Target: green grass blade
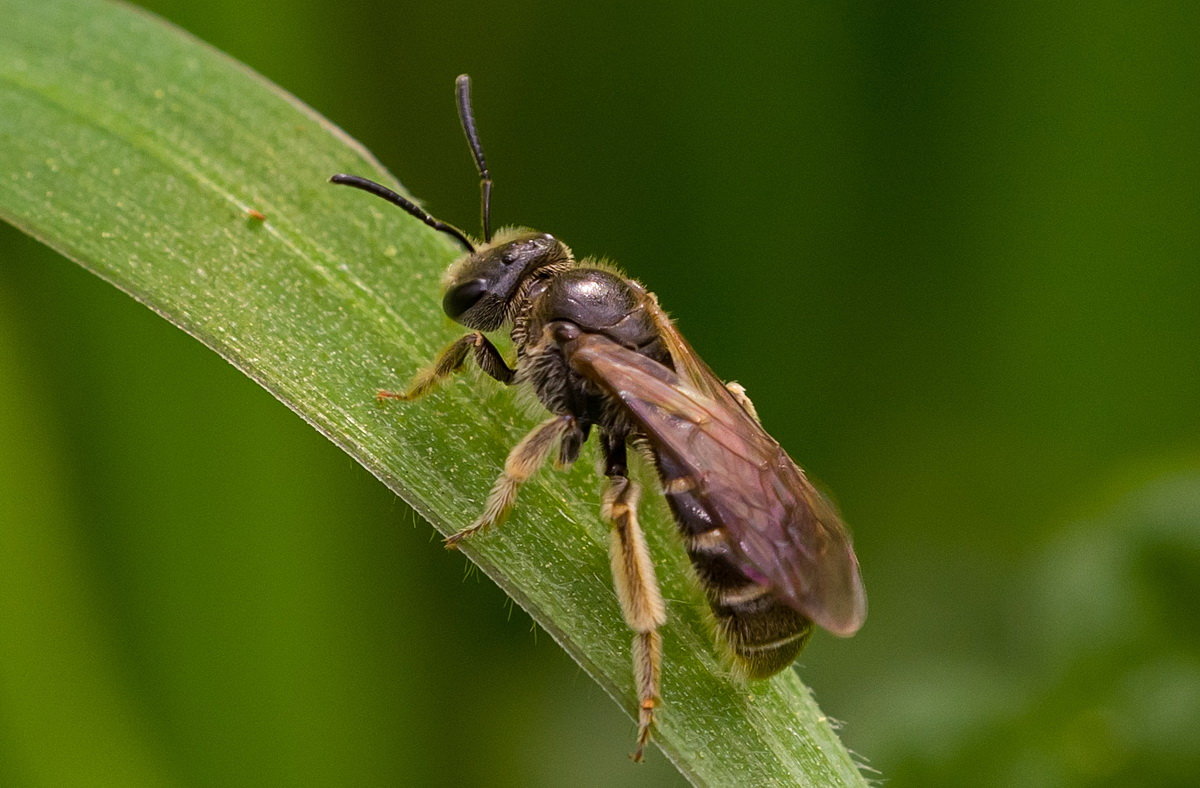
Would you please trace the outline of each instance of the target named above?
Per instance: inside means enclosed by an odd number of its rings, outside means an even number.
[[[373,402],[377,388],[399,386],[455,333],[438,310],[438,276],[457,251],[451,242],[380,200],[326,183],[332,172],[352,172],[394,183],[376,162],[343,133],[266,80],[181,31],[130,7],[99,2],[0,2],[0,216],[127,292],[226,358],[369,469],[445,534],[471,521],[511,445],[534,423],[506,392],[479,380],[459,380],[417,404],[380,407]],[[719,785],[861,785],[863,778],[795,673],[749,687],[729,680],[715,659],[699,596],[662,501],[651,499],[644,516],[670,608],[659,744],[685,775],[697,783]],[[598,491],[586,463],[566,474],[545,473],[526,487],[513,518],[502,531],[472,541],[464,552],[519,603],[629,712],[633,711],[629,642],[609,581],[605,531],[597,516]]]

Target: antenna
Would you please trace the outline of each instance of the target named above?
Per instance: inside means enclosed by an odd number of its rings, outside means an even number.
[[[492,182],[478,134],[471,102],[471,81],[469,75],[463,74],[456,79],[456,95],[460,120],[476,164],[481,183],[481,207],[483,238],[485,243],[490,243],[492,239],[490,220],[490,209]]]
[[[462,231],[454,226],[433,217],[411,201],[383,185],[362,177],[348,174],[335,174],[329,179],[332,183],[354,187],[384,199],[398,206],[427,225],[440,232],[446,233],[454,238],[470,253],[476,253],[476,248]]]

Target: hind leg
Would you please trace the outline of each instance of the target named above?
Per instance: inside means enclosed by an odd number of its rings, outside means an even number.
[[[634,633],[632,652],[635,681],[638,695],[638,721],[637,748],[632,756],[635,761],[642,761],[645,746],[649,741],[659,697],[662,645],[658,630],[666,621],[665,609],[643,533],[638,523],[636,510],[640,489],[627,475],[625,437],[613,438],[605,434],[604,438],[606,486],[602,495],[602,515],[611,527],[610,557],[613,577],[625,620]]]
[[[761,421],[753,404],[746,391],[745,387],[735,381],[730,381],[725,384],[726,389],[728,390],[738,404],[756,421]]]

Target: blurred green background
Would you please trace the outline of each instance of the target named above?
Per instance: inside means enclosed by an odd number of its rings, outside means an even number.
[[[715,370],[746,385],[771,431],[836,497],[854,530],[872,605],[869,623],[852,641],[818,636],[798,666],[852,749],[894,786],[1195,784],[1200,764],[1200,77],[1195,39],[1200,8],[1190,4],[1004,4],[1001,8],[828,3],[593,5],[528,2],[361,5],[166,1],[143,4],[264,73],[361,140],[438,216],[473,229],[478,191],[453,110],[452,78],[467,70],[496,183],[495,217],[555,232],[581,254],[607,255],[654,289]],[[639,768],[624,760],[633,725],[546,637],[373,478],[225,362],[120,293],[8,227],[0,228],[0,785],[175,784],[669,785],[682,782],[658,752]]]

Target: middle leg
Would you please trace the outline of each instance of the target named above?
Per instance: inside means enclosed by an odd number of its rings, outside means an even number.
[[[448,549],[456,548],[461,541],[503,521],[514,504],[519,487],[541,466],[556,443],[575,434],[579,429],[577,420],[571,415],[556,415],[545,421],[530,432],[512,449],[506,460],[504,470],[493,486],[482,513],[473,524],[447,537],[443,542]]]

